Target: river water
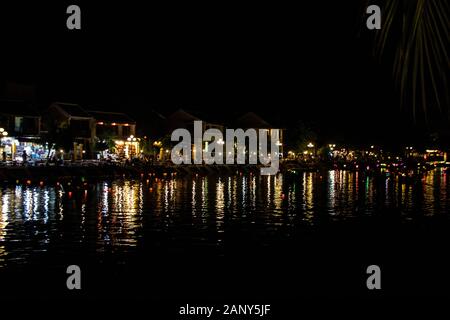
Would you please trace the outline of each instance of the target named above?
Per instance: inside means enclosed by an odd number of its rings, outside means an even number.
[[[86,190],[76,189],[64,192],[56,186],[8,186],[0,189],[0,273],[9,289],[17,293],[31,285],[35,288],[46,281],[37,275],[37,271],[48,277],[59,272],[57,279],[65,278],[64,269],[68,264],[77,264],[88,270],[87,287],[93,295],[101,295],[102,289],[109,286],[112,277],[127,279],[118,287],[148,293],[145,288],[135,285],[140,280],[169,298],[173,292],[167,286],[178,292],[189,293],[182,288],[197,286],[216,292],[209,283],[218,281],[225,289],[230,281],[249,281],[253,284],[250,292],[257,291],[259,280],[252,277],[262,277],[269,288],[282,287],[275,279],[290,282],[283,276],[293,270],[284,270],[278,263],[298,267],[302,274],[291,278],[309,289],[326,285],[320,281],[305,280],[305,273],[323,280],[323,268],[343,259],[342,271],[349,276],[347,283],[357,283],[348,270],[358,269],[373,258],[388,266],[405,254],[403,261],[422,264],[424,259],[441,259],[432,255],[444,248],[442,243],[448,240],[450,197],[449,177],[444,171],[437,169],[426,174],[422,180],[405,183],[393,177],[386,179],[366,176],[360,173],[347,171],[305,172],[295,176],[265,176],[253,175],[174,177],[163,179],[153,177],[133,180],[123,179],[90,183]],[[48,287],[48,295],[63,289],[56,279]],[[440,242],[433,252],[421,246],[434,241]],[[243,266],[255,267],[257,261],[263,265],[257,272],[251,272]],[[290,261],[299,251],[305,263]],[[392,287],[402,291],[408,279],[403,279],[401,283]],[[197,277],[196,282],[185,278]],[[236,264],[241,271],[234,272]],[[205,292],[198,289],[199,297]],[[337,280],[336,286],[343,284]]]

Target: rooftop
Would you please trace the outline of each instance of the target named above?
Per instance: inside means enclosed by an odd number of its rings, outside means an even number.
[[[114,112],[94,111],[88,111],[89,114],[98,121],[109,123],[120,123],[135,124],[135,120],[128,116],[127,114],[123,113]]]
[[[239,127],[243,128],[247,128],[264,129],[273,128],[273,126],[260,117],[260,116],[253,112],[248,112],[243,115],[237,119],[236,123]]]
[[[88,118],[92,118],[92,116],[79,105],[70,103],[55,102],[53,105],[55,105],[58,107],[69,116],[71,117]]]

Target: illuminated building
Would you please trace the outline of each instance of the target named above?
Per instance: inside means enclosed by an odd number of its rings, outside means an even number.
[[[49,111],[50,116],[55,120],[56,124],[59,129],[66,129],[69,131],[73,144],[72,152],[73,152],[73,160],[82,159],[84,153],[92,154],[95,134],[95,119],[78,104],[55,102],[50,106]]]
[[[237,128],[248,129],[250,128],[262,130],[266,130],[268,138],[266,141],[270,144],[270,137],[272,134],[272,130],[279,130],[279,140],[277,144],[279,152],[279,156],[282,157],[284,153],[284,128],[278,128],[267,122],[254,112],[247,112],[238,118],[233,125]],[[268,144],[266,148],[271,149]]]
[[[140,154],[140,138],[135,137],[136,133],[136,122],[126,114],[122,113],[97,111],[89,111],[89,113],[95,120],[95,136],[97,140],[103,141],[110,140],[114,142],[114,148],[108,151],[122,158],[132,158]]]
[[[41,143],[40,139],[41,129],[41,116],[35,107],[29,103],[18,100],[5,100],[0,102],[0,126],[1,130],[0,135],[1,142],[0,147],[0,158],[7,160],[13,160],[22,161],[22,157],[24,150],[29,158],[37,160],[44,158],[46,155],[45,145]]]

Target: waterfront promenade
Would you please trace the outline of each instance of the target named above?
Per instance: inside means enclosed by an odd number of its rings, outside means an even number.
[[[122,162],[117,161],[84,160],[82,161],[67,161],[56,163],[33,163],[23,164],[3,163],[0,167],[0,183],[7,184],[43,184],[68,181],[78,181],[83,184],[86,180],[111,179],[122,177],[132,178],[134,177],[155,176],[163,178],[179,175],[177,176],[237,175],[250,174],[259,175],[261,165],[240,165],[236,164],[230,165],[175,165],[170,162],[157,162],[153,163],[141,161]],[[325,172],[329,170],[343,170],[360,172],[367,175],[398,176],[408,179],[420,178],[423,174],[435,167],[424,163],[419,166],[413,164],[414,170],[406,166],[400,166],[396,163],[377,165],[364,165],[353,163],[325,163],[321,162],[311,163],[303,163],[295,161],[281,161],[280,172],[289,175],[294,176],[306,171],[317,172]],[[448,172],[448,168],[444,168],[444,172]]]

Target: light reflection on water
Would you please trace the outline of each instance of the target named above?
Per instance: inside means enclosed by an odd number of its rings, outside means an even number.
[[[0,190],[0,267],[10,264],[25,263],[45,252],[67,253],[81,251],[94,256],[106,253],[125,252],[137,249],[142,242],[148,246],[176,247],[184,245],[222,247],[230,230],[251,233],[267,242],[271,234],[286,235],[292,232],[301,232],[304,228],[317,227],[324,221],[339,221],[377,214],[388,209],[396,209],[405,221],[413,220],[418,215],[425,217],[448,214],[450,203],[450,189],[447,175],[437,169],[427,174],[420,182],[406,184],[393,177],[385,180],[368,177],[358,172],[330,171],[323,173],[307,172],[291,177],[280,175],[270,177],[253,175],[193,177],[189,178],[134,180],[120,180],[97,183],[90,186],[89,190],[76,190],[70,195],[54,187],[37,187],[25,186],[5,187]]]

